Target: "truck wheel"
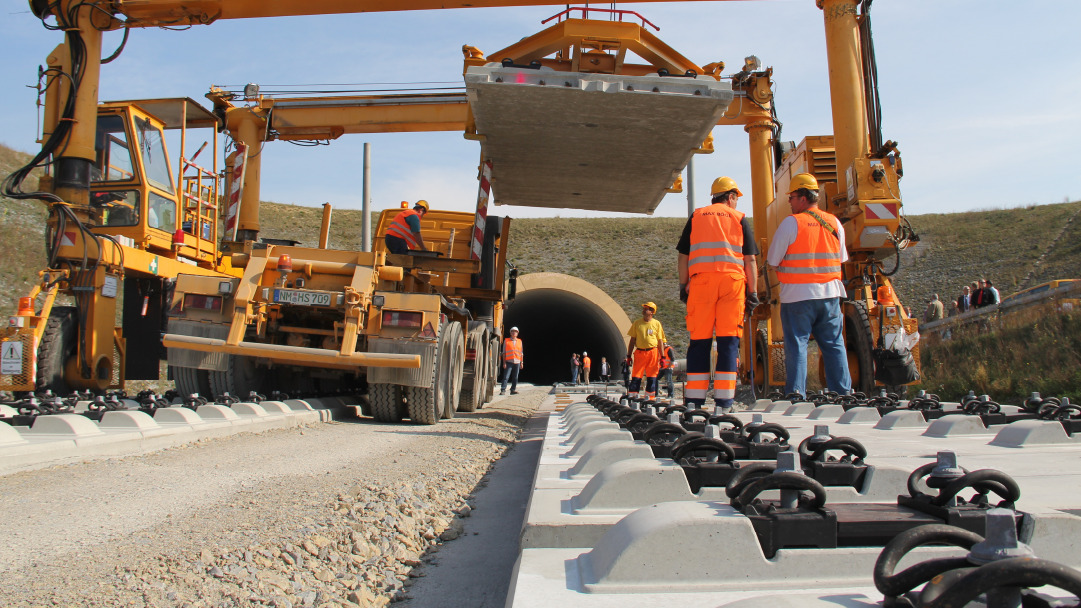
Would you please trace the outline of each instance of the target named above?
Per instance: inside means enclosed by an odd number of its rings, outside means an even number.
[[[212,390],[210,386],[209,373],[205,370],[193,368],[169,366],[175,383],[176,389],[183,399],[195,393],[208,399],[212,397]]]
[[[867,306],[863,301],[852,301],[843,303],[844,331],[844,336],[851,379],[852,390],[871,394],[875,386],[874,372],[872,331]]]
[[[442,419],[452,419],[459,406],[461,394],[465,360],[465,340],[461,324],[452,322],[448,327],[448,375],[445,394],[445,401],[442,415]]]
[[[37,390],[51,389],[54,395],[65,396],[73,390],[65,379],[64,374],[67,361],[76,354],[77,326],[76,308],[68,306],[54,306],[50,312],[38,351],[37,374]]]
[[[397,385],[381,383],[371,383],[369,387],[369,399],[374,419],[380,422],[401,422],[402,414],[400,407],[402,403],[403,387]]]
[[[757,397],[762,398],[769,392],[768,375],[769,355],[766,332],[765,330],[760,330],[756,334],[755,341],[754,382],[753,387]]]
[[[427,387],[404,387],[409,417],[416,424],[432,425],[436,424],[444,412],[446,401],[447,384],[450,377],[448,338],[450,333],[449,328],[455,323],[446,323],[440,326],[435,359],[432,367],[432,379]]]
[[[500,365],[499,360],[499,346],[498,339],[491,337],[488,342],[489,346],[488,375],[487,387],[484,402],[488,404],[494,397],[494,390],[499,378]]]
[[[484,334],[481,332],[474,335],[473,347],[475,355],[472,362],[467,361],[465,365],[465,372],[463,376],[463,381],[465,385],[462,390],[458,410],[462,412],[473,412],[482,407],[487,388],[488,365],[487,356],[487,345],[484,339]]]
[[[251,391],[263,392],[263,377],[252,358],[235,355],[227,355],[227,371],[209,371],[210,387],[215,399],[219,398],[227,392],[232,396],[243,400],[247,399]]]

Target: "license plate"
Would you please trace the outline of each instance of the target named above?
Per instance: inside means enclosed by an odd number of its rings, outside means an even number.
[[[274,303],[280,303],[305,306],[331,306],[332,294],[328,292],[306,291],[283,289],[275,289],[273,299]]]

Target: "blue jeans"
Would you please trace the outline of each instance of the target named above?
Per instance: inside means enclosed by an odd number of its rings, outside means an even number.
[[[666,368],[660,370],[659,382],[661,386],[666,387],[668,394],[669,399],[674,396],[673,368]]]
[[[509,362],[505,362],[504,372],[501,384],[501,393],[505,392],[508,380],[509,378],[511,382],[511,393],[516,392],[518,377],[521,363],[513,363]]]
[[[781,318],[783,329],[785,353],[785,392],[806,395],[807,361],[807,339],[813,334],[821,352],[828,390],[843,394],[851,393],[851,383],[843,334],[843,319],[839,297],[781,304]]]
[[[572,372],[572,379],[571,383],[574,385],[578,384],[579,366],[572,366],[571,370]]]

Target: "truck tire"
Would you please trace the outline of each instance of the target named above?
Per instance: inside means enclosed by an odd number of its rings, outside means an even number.
[[[756,332],[755,341],[755,352],[754,369],[753,388],[757,398],[763,398],[769,391],[769,386],[768,382],[769,374],[768,366],[770,361],[769,356],[766,330],[760,330]]]
[[[484,401],[486,403],[490,402],[494,397],[494,389],[499,380],[500,365],[499,356],[500,355],[498,338],[493,336],[489,338],[489,359],[488,372],[489,370],[488,384]]]
[[[449,326],[448,345],[448,369],[449,375],[447,383],[446,398],[442,415],[442,419],[452,419],[459,406],[463,382],[465,359],[465,335],[461,324],[452,322]]]
[[[374,419],[379,422],[400,422],[403,418],[401,407],[402,403],[403,387],[397,385],[381,383],[371,383],[369,387],[369,400]]]
[[[208,399],[212,397],[212,390],[210,386],[209,373],[205,370],[193,368],[169,366],[178,394],[179,392],[182,398],[186,398],[193,394],[197,394]]]
[[[487,345],[484,339],[484,331],[473,333],[472,345],[475,355],[473,361],[466,361],[463,379],[464,385],[461,394],[458,408],[459,412],[473,412],[482,407],[487,388],[487,373],[488,369],[487,354]]]
[[[862,392],[868,395],[872,393],[875,386],[874,371],[872,330],[867,307],[863,301],[851,301],[842,303],[842,309],[844,320],[844,336],[850,374],[852,390]]]
[[[72,387],[65,381],[64,374],[67,360],[76,353],[77,327],[76,307],[66,306],[54,306],[51,311],[38,350],[37,373],[37,390],[49,389],[57,396],[65,396],[72,391]]]
[[[214,399],[222,397],[226,392],[242,401],[247,399],[251,391],[264,392],[265,388],[263,375],[257,367],[253,358],[235,355],[227,355],[227,369],[223,371],[209,371],[210,386]]]
[[[427,387],[404,387],[404,391],[407,402],[407,409],[409,417],[414,424],[435,425],[441,417],[445,409],[447,384],[450,377],[448,338],[450,333],[449,328],[456,323],[449,322],[440,325],[435,359],[432,366],[432,379]]]

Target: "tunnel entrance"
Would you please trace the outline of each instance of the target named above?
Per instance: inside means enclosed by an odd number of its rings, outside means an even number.
[[[525,365],[518,378],[522,381],[540,385],[571,381],[570,363],[571,353],[587,351],[592,361],[591,378],[599,378],[601,359],[605,356],[612,367],[612,379],[620,378],[619,364],[626,352],[627,339],[625,335],[631,324],[629,317],[610,296],[592,284],[573,276],[553,273],[536,273],[519,277],[517,295],[504,311],[504,331],[508,333],[511,326],[518,326],[524,347]]]

